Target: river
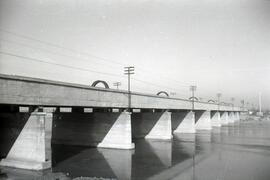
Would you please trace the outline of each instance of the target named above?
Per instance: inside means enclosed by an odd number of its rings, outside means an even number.
[[[211,131],[199,131],[195,134],[175,134],[172,141],[163,141],[139,139],[134,140],[136,146],[134,150],[101,149],[75,146],[52,145],[52,161],[53,167],[48,170],[36,172],[17,169],[0,167],[1,174],[0,179],[99,179],[141,180],[141,179],[164,180],[168,179],[179,180],[270,180],[270,121],[243,121],[237,124],[215,128]]]

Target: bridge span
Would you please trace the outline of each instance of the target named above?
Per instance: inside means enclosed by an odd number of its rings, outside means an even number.
[[[114,108],[128,108],[128,91],[110,89],[100,88],[84,85],[75,84],[41,79],[25,77],[0,74],[0,100],[1,104],[35,105],[42,106],[70,106],[91,107]],[[191,100],[176,98],[171,98],[171,97],[146,94],[132,92],[131,97],[132,101],[131,108],[142,109],[161,109],[190,110],[192,107]],[[214,103],[195,101],[195,110],[218,110],[218,104]],[[219,107],[221,111],[240,111],[245,110],[238,107],[220,105]]]
[[[0,118],[7,122],[12,121],[11,126],[3,127],[8,129],[18,122],[24,122],[22,128],[17,135],[14,141],[9,144],[7,155],[1,160],[0,165],[21,168],[39,170],[51,167],[51,143],[92,146],[102,148],[133,149],[135,146],[131,139],[138,138],[154,139],[170,141],[174,133],[180,136],[186,134],[193,134],[197,131],[209,131],[214,127],[219,127],[223,125],[232,125],[240,121],[241,117],[248,109],[243,108],[198,101],[194,102],[194,110],[192,110],[192,101],[190,100],[132,92],[131,95],[131,112],[127,112],[128,102],[128,92],[119,90],[100,88],[76,84],[33,78],[0,74],[0,105],[1,107]]]

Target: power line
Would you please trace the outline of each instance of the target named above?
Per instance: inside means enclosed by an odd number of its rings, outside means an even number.
[[[115,61],[110,60],[105,58],[99,57],[95,55],[88,53],[84,52],[80,52],[73,50],[74,49],[64,47],[50,42],[44,41],[37,39],[27,36],[20,34],[15,33],[10,31],[4,30],[4,29],[0,27],[0,31],[10,34],[26,39],[33,41],[34,41],[51,46],[62,49],[78,54],[78,53],[85,54],[85,55],[93,57],[97,59],[111,63],[119,64],[120,65],[125,66],[125,64]]]
[[[62,67],[72,69],[83,71],[95,73],[111,76],[123,78],[125,78],[121,76],[116,74],[108,73],[107,73],[96,71],[89,69],[77,67],[69,66],[70,65],[65,65],[57,63],[51,62],[46,61],[35,58],[28,57],[20,55],[7,52],[1,51],[0,52],[0,53],[6,55],[15,57],[30,61],[38,62],[48,64]],[[136,81],[142,82],[148,84],[158,87],[166,88],[169,89],[173,89],[171,88],[165,87],[166,86],[161,86],[156,84],[141,80],[132,78],[133,79]],[[173,90],[175,90],[174,88]]]
[[[32,58],[20,55],[10,53],[6,52],[0,51],[1,54],[3,54],[20,58],[31,61],[39,62],[48,64],[53,65],[54,65],[71,69],[74,69],[84,71],[95,73],[111,76],[125,78],[121,76],[116,74],[108,73],[101,72],[88,69],[84,68],[69,66],[70,65],[65,65],[57,63],[50,62],[34,58]],[[163,86],[150,82],[138,79],[132,78],[134,80],[138,82],[145,83],[145,84],[150,85],[161,88],[169,89],[175,91],[177,91],[177,95],[178,94],[185,96],[187,94],[179,93],[180,91],[183,92],[183,90],[178,89],[165,86]]]
[[[97,59],[111,63],[117,64],[123,66],[125,66],[125,64],[119,62],[114,60],[111,60],[101,57],[88,53],[84,52],[79,52],[74,50],[70,48],[63,47],[59,45],[49,42],[44,41],[27,36],[20,34],[15,33],[10,31],[4,30],[4,29],[0,27],[0,31],[10,34],[26,39],[33,41],[34,41],[45,44],[49,46],[51,46],[62,49],[78,54],[84,54],[88,56],[95,57],[93,58]],[[190,84],[189,83],[185,83],[178,81],[175,80],[168,77],[166,77],[163,75],[162,75],[158,74],[159,77],[161,77],[163,76],[163,78],[172,80],[173,81],[182,84],[181,86],[189,87]],[[146,70],[142,68],[138,67],[138,69],[147,73],[148,74],[152,74],[157,75],[157,74]],[[186,85],[183,85],[184,84]]]
[[[38,50],[50,53],[51,54],[53,54],[61,56],[70,58],[74,59],[74,58],[81,61],[88,62],[89,64],[89,61],[85,61],[87,60],[81,58],[75,57],[60,53],[49,50],[43,48],[39,48],[31,46],[27,44],[19,42],[16,42],[0,38],[1,41],[6,41],[4,42],[12,43],[16,45],[20,45],[21,46],[30,48],[34,50]],[[112,68],[116,68],[112,66],[107,64],[103,64],[97,63],[98,64],[108,66]],[[141,71],[145,71],[146,73],[146,70],[141,70],[143,69],[139,68]],[[181,85],[183,87],[187,87],[189,86],[185,86]],[[149,72],[151,74],[155,74],[150,72]],[[167,79],[166,77],[165,79]]]
[[[189,87],[190,85],[190,83],[184,83],[173,79],[168,77],[168,76],[163,75],[159,74],[158,75],[158,77],[161,78],[173,81],[179,84],[182,84],[179,86],[185,87]],[[149,71],[146,70],[141,68],[138,68],[140,71],[145,72],[149,74],[157,75],[156,73]]]
[[[16,36],[33,41],[39,42],[40,43],[45,44],[48,46],[56,47],[57,48],[72,52],[72,53],[81,54],[95,58],[97,60],[99,60],[123,66],[126,64],[124,64],[114,60],[111,60],[101,57],[88,53],[84,52],[79,52],[70,48],[63,47],[59,45],[49,42],[44,41],[27,36],[20,34],[15,33],[10,31],[5,30],[0,27],[0,31]],[[180,86],[185,87],[189,87],[190,83],[184,83],[170,78],[170,77],[159,74],[158,73],[158,77],[170,80],[176,82],[178,85],[181,84]],[[150,71],[146,70],[143,68],[138,67],[137,69],[148,74],[152,74],[157,75],[157,74]],[[113,75],[109,73],[104,73],[96,71],[90,70],[92,72],[100,73],[115,76],[113,73]],[[67,68],[71,68],[76,69],[76,68],[69,66],[65,65],[63,65]],[[77,68],[79,70],[87,71],[83,68]],[[69,57],[71,56],[61,54],[61,56],[64,56]],[[54,63],[54,65],[59,65],[61,64]],[[55,52],[52,54],[56,54],[60,55],[59,53],[55,53]],[[45,51],[49,52],[51,51],[46,50]],[[147,84],[150,84],[148,81]],[[29,45],[26,46],[30,47]],[[108,66],[108,64],[105,65]],[[210,92],[209,89],[208,92]],[[39,61],[41,62],[40,59]],[[201,87],[200,90],[201,92]],[[13,43],[15,43],[14,41]],[[19,44],[18,42],[17,44]],[[32,46],[31,48],[33,48]],[[44,51],[44,49],[42,50]],[[43,63],[45,63],[44,61]]]
[[[31,61],[39,62],[52,65],[68,68],[70,69],[74,69],[84,71],[95,73],[111,76],[112,76],[118,77],[125,78],[121,76],[116,74],[108,73],[101,72],[89,69],[77,67],[69,66],[70,65],[65,65],[57,63],[45,61],[38,59],[24,56],[11,53],[7,52],[0,51],[1,54],[5,54],[6,55],[15,57]]]
[[[150,85],[157,87],[162,88],[173,90],[178,92],[180,91],[184,92],[181,90],[180,90],[168,87],[164,86],[149,82],[142,80],[137,79],[135,78],[131,78],[134,80],[145,84]],[[183,93],[182,95],[184,95]]]
[[[12,43],[16,45],[20,45],[21,46],[30,48],[34,50],[38,50],[50,53],[50,54],[54,54],[58,56],[68,57],[69,58],[76,59],[82,61],[90,63],[88,62],[90,61],[86,61],[86,59],[79,58],[74,56],[71,56],[64,54],[56,52],[42,48],[39,48],[31,46],[27,44],[15,42],[13,41],[7,40],[0,38],[1,41],[6,41],[4,42]],[[97,64],[110,67],[112,68],[116,68],[112,66],[107,64],[102,64],[94,62]],[[87,58],[87,59],[91,60],[88,58]],[[91,63],[93,63],[92,60]]]

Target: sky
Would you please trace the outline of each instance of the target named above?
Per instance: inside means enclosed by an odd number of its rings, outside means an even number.
[[[257,107],[258,103],[258,95],[261,91],[263,108],[270,108],[270,0],[155,0],[90,0],[23,0],[0,0],[0,73],[26,76],[89,85],[96,80],[105,80],[113,89],[113,82],[122,82],[120,89],[127,89],[127,78],[124,74],[124,66],[135,66],[135,73],[132,77],[131,87],[133,91],[155,94],[160,91],[176,94],[174,97],[186,98],[190,97],[189,85],[197,85],[196,96],[205,101],[216,98],[216,93],[222,93],[222,101],[230,102],[232,97],[236,98],[234,104],[239,105],[242,99]]]

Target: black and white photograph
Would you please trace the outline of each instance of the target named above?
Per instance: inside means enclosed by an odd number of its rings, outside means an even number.
[[[270,180],[270,0],[0,0],[0,180],[240,180]]]

